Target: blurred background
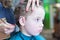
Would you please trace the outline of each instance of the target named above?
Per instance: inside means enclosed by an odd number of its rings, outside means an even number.
[[[40,0],[44,3],[43,4],[45,10],[45,14],[44,25],[44,29],[41,34],[42,35],[48,40],[60,40],[60,0]],[[6,35],[3,35],[1,36],[0,34],[0,38],[2,38]],[[18,1],[20,0],[15,0]],[[14,1],[13,0],[13,2],[14,2]],[[15,3],[16,3],[16,2],[15,1]]]
[[[42,33],[43,37],[44,35],[46,39],[49,40],[60,40],[60,0],[43,0],[43,2],[46,14],[45,13],[44,25],[44,29]]]

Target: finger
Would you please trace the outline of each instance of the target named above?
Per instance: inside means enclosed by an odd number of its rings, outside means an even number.
[[[15,30],[13,29],[9,29],[11,30],[7,29],[4,29],[6,34],[9,34],[13,32]]]
[[[15,27],[16,26],[8,25],[3,28],[11,29],[14,29]]]
[[[32,0],[28,0],[27,6],[26,7],[26,11],[28,11],[31,4]]]
[[[38,7],[39,5],[39,0],[36,0],[37,4]]]
[[[33,0],[32,3],[32,12],[34,10],[35,2],[35,0]]]

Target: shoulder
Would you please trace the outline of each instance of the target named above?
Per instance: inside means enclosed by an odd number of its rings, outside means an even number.
[[[2,3],[0,3],[0,7],[2,7]]]
[[[0,5],[0,12],[3,11],[3,6],[1,2]]]
[[[0,3],[0,10],[2,10],[3,6],[1,2]]]
[[[7,40],[22,40],[22,38],[20,36],[20,32],[18,32],[13,36],[12,36]]]
[[[2,3],[0,3],[0,11],[1,11],[3,7]]]
[[[36,35],[37,40],[46,40],[42,35],[38,35],[37,37]]]
[[[0,4],[0,18],[5,18],[4,13],[3,7],[1,2]]]

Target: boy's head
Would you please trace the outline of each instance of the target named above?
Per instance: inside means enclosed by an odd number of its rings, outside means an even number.
[[[12,3],[11,5],[12,0],[3,0],[1,1],[4,7],[6,8],[11,7]]]
[[[21,7],[20,12],[19,22],[21,26],[22,32],[24,33],[25,31],[25,35],[27,33],[29,35],[37,35],[42,31],[43,27],[43,21],[45,14],[44,8],[42,6],[36,7],[38,6],[35,6],[34,11],[29,10],[27,13],[24,8],[24,7],[25,6]]]

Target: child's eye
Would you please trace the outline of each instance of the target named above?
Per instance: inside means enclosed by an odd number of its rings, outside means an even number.
[[[39,21],[38,17],[36,20]]]

